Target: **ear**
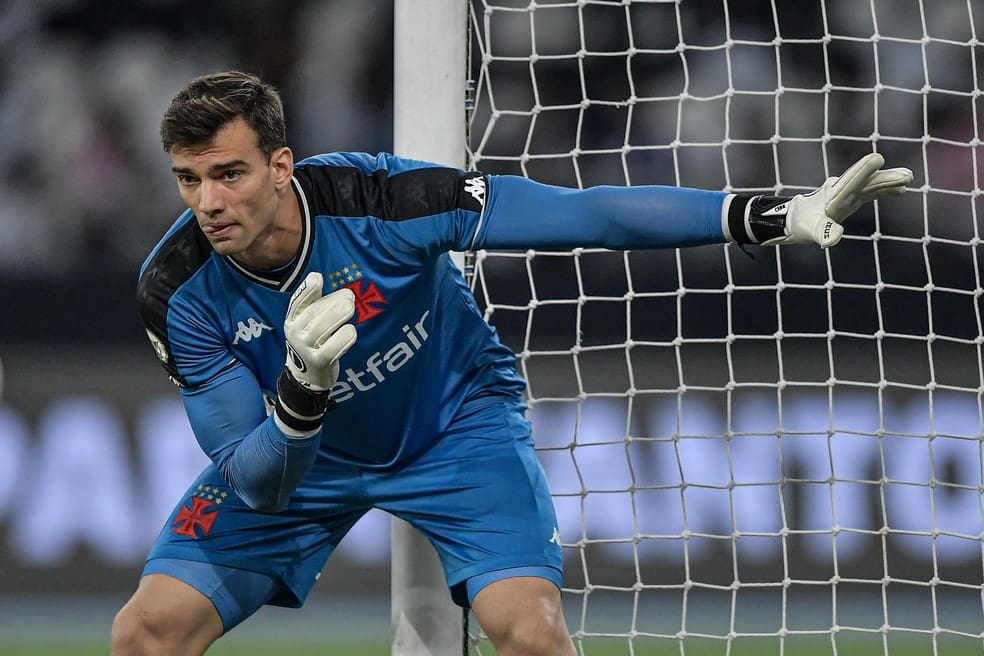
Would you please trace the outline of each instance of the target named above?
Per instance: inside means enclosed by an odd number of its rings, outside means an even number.
[[[279,190],[281,190],[289,186],[293,171],[294,160],[292,150],[288,147],[284,146],[274,151],[271,156],[270,164],[273,169],[275,187]]]

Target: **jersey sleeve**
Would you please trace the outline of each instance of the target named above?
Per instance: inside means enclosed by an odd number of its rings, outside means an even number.
[[[189,292],[189,281],[194,280],[212,253],[210,245],[197,227],[193,214],[187,211],[175,223],[142,266],[136,289],[138,309],[156,356],[173,382],[180,387],[201,385],[231,365],[232,356],[220,329],[221,321],[217,318],[215,310]]]
[[[547,185],[516,176],[489,176],[487,200],[470,249],[567,249],[581,247],[600,247],[614,250],[670,248],[726,242],[721,216],[727,193],[695,189],[652,185],[632,187],[601,186],[584,189],[574,189]]]
[[[303,160],[299,165],[312,180],[312,191],[318,211],[342,219],[357,219],[358,229],[369,231],[359,236],[371,247],[382,251],[404,266],[421,267],[449,250],[464,250],[473,238],[484,205],[485,179],[483,174],[387,154],[370,155],[363,153],[330,153]]]
[[[196,311],[188,304],[173,296],[165,303],[159,304],[145,298],[141,298],[141,312],[147,334],[156,355],[172,382],[181,388],[194,387],[205,383],[233,365],[235,361],[227,345],[210,320],[203,313]],[[141,286],[141,297],[144,291]]]
[[[183,387],[195,387],[205,383],[233,365],[235,361],[224,340],[210,320],[179,303],[174,303],[167,319],[167,339],[176,371]]]
[[[231,354],[220,338],[211,331],[206,322],[185,317],[179,321],[172,317],[183,316],[178,302],[169,321],[168,340],[159,342],[167,359],[160,358],[172,380],[179,385],[187,414],[198,443],[239,497],[252,508],[275,513],[285,508],[291,495],[314,461],[320,441],[320,434],[305,438],[296,438],[285,435],[267,413],[262,391],[254,374]]]
[[[727,193],[689,188],[649,185],[632,187],[606,186],[578,189],[541,184],[519,176],[490,175],[384,154],[372,156],[360,153],[334,153],[305,160],[318,166],[326,190],[319,203],[337,217],[368,217],[373,224],[370,242],[407,266],[422,265],[448,250],[503,249],[567,249],[579,247],[600,247],[614,250],[667,248],[726,242],[723,217]]]
[[[252,508],[266,512],[279,512],[286,507],[291,496],[315,460],[320,442],[320,433],[304,438],[289,437],[278,428],[272,416],[267,416],[262,391],[253,373],[241,363],[237,364],[201,386],[181,389],[187,414],[199,445],[212,460],[223,477],[240,498]]]
[[[690,188],[652,185],[630,187],[602,186],[580,189],[543,184],[515,175],[488,175],[385,154],[372,156],[360,153],[335,153],[305,160],[319,165],[331,182],[323,187],[333,191],[320,202],[339,217],[367,217],[376,222],[371,244],[386,251],[406,265],[421,264],[449,250],[502,249],[568,249],[580,247],[597,247],[615,250],[668,248],[727,242],[725,212],[728,193]]]

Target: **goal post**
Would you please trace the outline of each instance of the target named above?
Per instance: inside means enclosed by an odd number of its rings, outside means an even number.
[[[465,165],[465,97],[467,0],[396,0],[394,8],[394,154],[458,167]],[[424,536],[407,523],[394,517],[392,521],[391,608],[392,652],[395,656],[426,656],[461,653],[464,639],[462,611],[451,601],[437,554]]]

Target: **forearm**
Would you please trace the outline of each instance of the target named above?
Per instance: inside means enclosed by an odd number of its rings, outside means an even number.
[[[604,186],[580,190],[543,185],[515,176],[496,176],[494,180],[484,220],[476,236],[474,248],[500,248],[507,249],[599,247],[615,250],[690,246],[727,241],[722,225],[722,208],[727,194],[722,192],[659,186],[620,187]]]
[[[240,498],[252,508],[266,512],[280,512],[287,506],[290,498],[312,465],[316,457],[320,441],[320,433],[304,438],[289,437],[280,431],[272,419],[268,419],[242,440],[217,466],[223,476]]]
[[[228,372],[205,388],[184,391],[183,398],[189,419],[202,449],[212,460],[236,494],[252,508],[275,513],[286,507],[290,497],[311,466],[316,456],[320,440],[320,431],[315,431],[304,437],[292,437],[279,428],[274,418],[266,415],[262,394],[253,376],[241,366]]]

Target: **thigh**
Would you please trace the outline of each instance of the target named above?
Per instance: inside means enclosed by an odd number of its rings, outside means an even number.
[[[379,507],[406,520],[424,533],[435,546],[457,603],[468,606],[462,584],[474,577],[482,577],[489,583],[498,578],[491,572],[544,572],[547,578],[559,584],[562,559],[557,530],[557,521],[545,475],[536,457],[522,404],[484,399],[482,403],[466,406],[435,446],[414,463],[399,471],[376,477],[371,489]],[[468,590],[470,598],[477,590]]]
[[[233,491],[214,467],[210,465],[191,486],[170,516],[148,555],[147,573],[155,572],[160,563],[180,562],[203,563],[246,573],[255,573],[274,580],[277,584],[266,603],[294,607],[301,606],[335,546],[367,509],[346,496],[348,487],[340,475],[331,486],[302,484],[292,497],[287,509],[278,513],[264,513],[251,509]],[[220,577],[216,588],[201,591],[216,603],[240,579]],[[201,570],[192,570],[191,575],[164,569],[159,572],[180,578],[193,585]],[[211,585],[211,574],[205,573],[206,584]]]
[[[230,630],[282,593],[283,585],[278,578],[252,571],[223,566],[212,563],[164,558],[153,558],[146,563],[135,599],[139,599],[144,612],[169,612],[173,608],[184,614],[183,620],[192,623],[194,618],[218,614],[220,634]]]

